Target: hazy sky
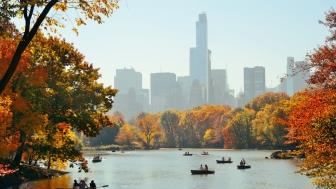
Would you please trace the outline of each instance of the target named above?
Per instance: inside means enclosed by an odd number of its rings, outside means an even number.
[[[212,68],[227,68],[229,86],[237,92],[243,89],[243,67],[250,66],[264,66],[266,70],[266,86],[272,87],[278,84],[279,79],[286,71],[286,56],[294,56],[296,60],[303,60],[306,54],[323,43],[328,32],[318,21],[324,19],[325,12],[336,4],[335,0],[190,0],[120,0],[120,8],[109,18],[102,25],[90,24],[81,28],[79,37],[67,31],[63,32],[63,37],[74,43],[77,48],[86,55],[88,61],[101,68],[102,80],[105,84],[113,85],[113,77],[117,68],[131,67],[143,73],[143,86],[149,88],[150,72],[173,72],[180,76],[189,74],[189,48],[195,45],[195,24],[199,13],[206,12],[208,19],[209,48],[212,52]]]

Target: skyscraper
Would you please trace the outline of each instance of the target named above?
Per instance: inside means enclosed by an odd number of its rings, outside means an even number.
[[[138,90],[142,89],[142,75],[141,73],[136,71],[132,68],[128,69],[129,68],[125,68],[123,69],[118,69],[116,70],[116,74],[114,78],[114,87],[118,89],[119,91],[119,93],[127,93],[129,89],[133,88],[134,90]]]
[[[196,23],[196,47],[191,48],[190,51],[190,75],[193,81],[193,82],[197,80],[199,82],[195,82],[200,85],[201,94],[200,92],[200,97],[195,99],[201,99],[202,103],[206,103],[208,101],[209,91],[209,78],[211,66],[210,60],[210,56],[211,52],[208,48],[208,42],[207,21],[207,17],[205,13],[203,13],[199,15],[199,19]]]
[[[306,70],[307,64],[307,62],[305,61],[296,61],[295,64],[295,72],[296,72],[294,76],[293,77],[293,91],[296,92],[300,91],[304,89],[308,86],[307,82],[308,78],[309,80],[310,74],[309,70]]]
[[[225,104],[225,101],[226,93],[228,93],[227,78],[227,74],[225,69],[214,69],[212,70],[211,71],[211,78],[209,90],[209,103],[214,104]]]
[[[251,99],[265,92],[265,68],[261,66],[257,66],[253,68],[244,68],[244,93],[245,103]]]
[[[294,57],[287,57],[287,70],[286,87],[286,91],[288,95],[292,95],[294,93],[293,78],[295,66]]]
[[[177,78],[177,82],[181,89],[182,95],[182,109],[186,109],[190,107],[190,97],[192,82],[192,80],[190,76],[181,76]]]
[[[288,57],[287,60],[287,77],[284,82],[285,82],[285,86],[286,92],[288,95],[292,95],[297,92],[307,87],[307,83],[306,82],[308,79],[310,75],[310,71],[306,69],[307,62],[305,61],[294,61],[294,57]]]
[[[117,69],[116,74],[114,78],[114,86],[119,90],[115,98],[114,110],[121,112],[125,116],[126,120],[135,116],[139,113],[144,111],[148,111],[149,102],[149,98],[148,89],[142,89],[142,74],[136,71],[132,68],[129,69],[126,68],[122,69]]]
[[[151,93],[151,110],[154,112],[158,112],[173,108],[180,108],[175,106],[177,106],[181,104],[177,102],[182,99],[182,92],[176,81],[176,77],[175,73],[151,73],[150,79]]]

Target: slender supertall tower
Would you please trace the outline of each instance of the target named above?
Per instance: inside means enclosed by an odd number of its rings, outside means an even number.
[[[203,104],[208,102],[209,94],[209,77],[211,68],[210,61],[210,55],[211,51],[208,48],[208,40],[207,21],[207,17],[205,13],[201,13],[199,16],[198,20],[196,23],[196,47],[191,48],[190,51],[190,75],[193,81],[197,82],[200,86],[199,88],[201,91],[197,94],[201,94],[200,100],[201,101],[194,105],[198,105]]]

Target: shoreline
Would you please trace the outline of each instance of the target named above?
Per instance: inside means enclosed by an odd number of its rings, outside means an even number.
[[[59,170],[51,169],[47,169],[39,167],[27,165],[20,165],[20,167],[18,171],[12,174],[6,175],[0,177],[0,186],[5,188],[9,187],[18,186],[24,183],[39,180],[52,178],[57,177],[68,174],[69,172]]]

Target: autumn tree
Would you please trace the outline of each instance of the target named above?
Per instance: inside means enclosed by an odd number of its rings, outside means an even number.
[[[227,106],[211,105],[204,105],[192,109],[185,112],[181,113],[179,134],[181,137],[183,146],[196,147],[206,146],[217,147],[222,147],[224,142],[223,136],[222,134],[222,130],[228,120],[228,116],[231,108]],[[208,135],[211,131],[211,141],[208,136],[204,137],[208,129]]]
[[[323,188],[336,188],[336,177],[335,173],[336,167],[336,119],[335,121],[336,113],[336,91],[333,89],[320,89],[318,90],[314,90],[308,91],[298,94],[300,97],[294,105],[289,118],[289,130],[288,137],[290,141],[299,144],[299,151],[304,154],[306,158],[300,166],[303,173],[313,178],[316,185]]]
[[[245,107],[248,108],[252,109],[257,112],[261,110],[265,105],[269,104],[273,104],[278,102],[284,99],[289,99],[288,95],[284,93],[279,93],[270,92],[263,94],[254,98],[247,103]]]
[[[189,111],[185,111],[187,112],[181,112],[180,115],[179,131],[178,133],[179,137],[179,142],[177,142],[181,145],[178,147],[200,147],[201,145],[201,140],[196,133],[195,123],[196,121],[194,114]]]
[[[14,126],[20,133],[20,145],[17,151],[14,160],[14,165],[19,165],[23,155],[27,150],[27,148],[33,149],[49,146],[50,152],[47,161],[54,161],[55,158],[49,158],[61,156],[63,160],[70,159],[74,159],[74,154],[79,156],[76,158],[85,161],[81,156],[80,150],[73,141],[67,138],[60,138],[69,142],[65,144],[66,148],[55,148],[55,144],[53,138],[59,129],[57,129],[60,124],[67,124],[70,128],[68,133],[80,132],[88,136],[94,136],[98,134],[100,129],[111,124],[109,118],[104,114],[112,108],[113,98],[117,91],[109,87],[105,87],[97,81],[100,76],[98,70],[84,60],[84,56],[80,53],[70,44],[62,40],[55,38],[47,38],[40,34],[32,43],[32,52],[30,59],[32,71],[26,74],[21,77],[33,75],[22,80],[13,80],[16,81],[24,81],[27,85],[20,84],[18,88],[22,97],[25,101],[19,101],[20,106],[14,106],[22,109],[15,109],[14,122]],[[43,138],[48,140],[43,142],[35,143],[33,137],[39,130],[47,136],[53,136]],[[70,153],[65,153],[65,149],[74,150]]]
[[[290,104],[289,100],[283,100],[279,102],[274,104],[267,104],[261,111],[257,112],[256,117],[252,122],[252,134],[256,141],[258,148],[278,149],[286,147],[285,143],[286,139],[285,137],[287,134],[286,119],[287,121],[290,108]]]
[[[240,149],[253,147],[254,145],[254,139],[252,135],[252,120],[254,119],[255,115],[255,111],[250,109],[245,109],[238,112],[235,112],[235,114],[228,122],[227,126],[223,129],[224,139],[224,146],[227,148],[238,148]]]
[[[203,137],[203,141],[204,141],[206,146],[208,146],[214,143],[214,141],[216,138],[215,134],[215,130],[212,128],[208,128],[205,132]]]
[[[158,143],[160,139],[160,137],[162,137],[161,129],[159,125],[159,116],[154,114],[141,114],[137,119],[137,123],[136,125],[139,132],[139,136],[142,141],[144,145],[145,149],[151,149],[154,145],[158,145]]]
[[[313,178],[316,185],[321,188],[336,188],[336,145],[335,106],[336,94],[335,90],[336,84],[336,48],[335,44],[336,38],[336,10],[330,10],[326,15],[326,20],[322,22],[329,30],[331,34],[327,38],[326,43],[322,45],[309,55],[308,54],[309,62],[308,67],[302,69],[311,69],[313,72],[308,82],[313,89],[294,95],[290,101],[293,101],[288,123],[289,129],[288,138],[291,143],[299,144],[299,152],[305,154],[306,158],[300,166],[302,172]]]
[[[113,115],[109,116],[109,121],[110,119],[111,124],[101,129],[98,135],[94,137],[89,137],[88,136],[87,141],[91,146],[106,145],[112,144],[116,142],[116,137],[118,134],[120,129],[125,123],[125,121],[123,115],[119,112],[115,112]]]
[[[336,10],[330,10],[326,15],[325,21],[319,21],[323,24],[329,29],[330,33],[326,40],[326,43],[322,45],[318,48],[312,53],[308,55],[309,60],[309,66],[306,68],[315,70],[308,81],[312,85],[318,87],[325,88],[329,88],[336,89],[336,59],[335,61],[336,53]]]
[[[16,152],[16,154],[22,154],[23,150],[22,145],[19,143],[23,144],[27,137],[32,135],[43,123],[45,119],[44,113],[40,112],[36,108],[34,103],[29,102],[30,100],[28,96],[39,89],[44,81],[40,82],[39,81],[43,80],[43,74],[37,74],[39,69],[33,64],[29,61],[31,57],[31,53],[24,53],[18,64],[18,68],[16,69],[15,74],[12,80],[10,81],[9,86],[3,93],[3,97],[9,97],[12,103],[10,107],[10,112],[12,113],[12,117],[10,129],[7,130],[5,138],[12,138],[14,137],[20,139],[12,143],[18,145],[19,147]],[[8,66],[10,60],[15,51],[15,45],[13,39],[9,38],[10,34],[5,32],[0,38],[0,76],[2,76]]]
[[[17,135],[8,135],[11,126],[13,113],[12,115],[11,108],[12,102],[9,97],[0,97],[0,157],[3,158],[8,158],[10,154],[12,154],[16,149],[18,145],[18,140]]]
[[[120,129],[118,135],[116,137],[116,142],[121,145],[125,145],[130,149],[134,149],[136,141],[137,141],[138,135],[137,137],[137,132],[135,127],[129,124],[124,124]]]
[[[93,20],[101,24],[104,16],[110,16],[118,6],[116,0],[97,0],[93,1],[87,0],[46,0],[22,0],[18,1],[12,0],[4,0],[0,2],[0,20],[8,20],[14,18],[24,19],[24,30],[18,40],[16,49],[10,60],[7,70],[0,80],[0,93],[1,95],[14,73],[24,52],[41,27],[48,29],[52,32],[55,32],[57,27],[64,27],[63,21],[67,21],[68,16],[53,17],[48,15],[64,15],[72,11],[76,12],[74,19],[77,27],[78,26],[85,24],[85,20]],[[76,27],[72,30],[77,31]],[[53,14],[49,13],[53,11]]]
[[[32,137],[31,143],[28,147],[25,153],[29,155],[32,154],[28,162],[32,164],[32,160],[37,161],[44,160],[46,163],[48,169],[53,168],[65,168],[69,160],[70,161],[74,162],[82,160],[80,149],[81,145],[80,141],[75,132],[72,130],[70,125],[66,123],[59,123],[55,125],[49,124],[35,133]]]
[[[166,140],[166,146],[169,147],[178,147],[176,146],[180,144],[177,144],[178,140],[179,142],[178,136],[178,132],[179,126],[178,128],[179,121],[179,117],[177,112],[171,111],[167,111],[163,113],[162,114],[160,117],[160,124],[164,131]]]

